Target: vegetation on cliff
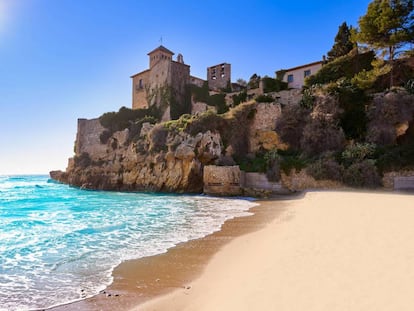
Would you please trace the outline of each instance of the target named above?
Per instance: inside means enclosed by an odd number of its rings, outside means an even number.
[[[329,180],[355,187],[380,187],[383,174],[390,171],[414,169],[414,58],[412,49],[400,54],[396,52],[410,46],[405,44],[413,41],[414,24],[411,1],[397,1],[374,0],[368,9],[367,14],[360,19],[359,28],[349,27],[345,22],[340,26],[327,61],[316,74],[306,79],[301,101],[278,106],[275,93],[287,89],[287,83],[282,82],[284,71],[279,71],[276,78],[263,77],[253,74],[248,81],[240,81],[240,93],[228,95],[231,85],[225,90],[210,93],[206,82],[202,87],[192,85],[187,88],[185,99],[174,102],[174,96],[169,96],[169,104],[171,121],[160,123],[166,109],[154,105],[147,109],[134,110],[123,107],[117,112],[104,113],[99,119],[102,128],[99,139],[100,155],[79,152],[74,159],[72,170],[82,175],[78,178],[72,173],[75,185],[85,181],[118,189],[150,189],[162,191],[177,191],[196,192],[202,189],[202,165],[239,165],[243,171],[265,172],[270,180],[275,181],[295,171],[305,172],[316,180]],[[272,124],[264,130],[256,119],[259,105],[272,107]],[[215,108],[195,115],[189,114],[191,104],[200,102]],[[272,143],[252,146],[259,137],[264,137]],[[260,87],[265,93],[251,98],[251,90]],[[374,36],[373,29],[381,32],[379,36]],[[380,53],[386,48],[388,53]],[[231,97],[232,103],[226,102]]]

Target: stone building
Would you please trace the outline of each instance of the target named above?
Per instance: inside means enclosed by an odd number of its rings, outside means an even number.
[[[215,65],[207,68],[207,77],[208,85],[210,90],[217,90],[224,89],[230,87],[231,87],[231,65],[227,63],[220,63],[222,64]]]
[[[176,60],[173,59],[174,53],[161,45],[147,54],[149,57],[149,68],[132,76],[132,109],[148,108],[155,105],[162,111],[163,115],[162,120],[170,120],[170,106],[173,101],[177,103],[183,103],[188,100],[187,95],[188,85],[192,84],[201,87],[207,82],[210,90],[219,90],[231,86],[231,65],[226,63],[213,66],[207,68],[207,81],[190,75],[190,66],[184,63],[183,54],[178,54]]]
[[[186,87],[190,82],[190,66],[185,64],[182,55],[178,54],[177,59],[173,60],[174,53],[162,45],[148,53],[149,59],[149,69],[131,76],[133,85],[132,94],[132,109],[147,108],[152,105],[163,106],[161,105],[169,106],[172,95],[178,101],[183,99],[186,91]]]

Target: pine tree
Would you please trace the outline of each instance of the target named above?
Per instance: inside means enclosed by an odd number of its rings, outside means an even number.
[[[404,47],[407,43],[414,42],[414,0],[375,0],[369,4],[366,14],[359,19],[359,32],[357,37],[360,42],[365,43],[370,47],[376,50],[382,50],[388,57],[391,67],[399,50]],[[393,76],[391,70],[391,85],[393,85]]]
[[[328,57],[328,60],[332,60],[336,58],[347,54],[354,48],[354,44],[351,40],[351,32],[352,26],[349,28],[346,22],[343,22],[339,27],[338,32],[335,38],[335,42],[331,50],[327,53]]]

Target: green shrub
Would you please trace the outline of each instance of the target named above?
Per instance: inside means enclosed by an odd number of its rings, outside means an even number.
[[[188,133],[193,136],[197,135],[199,132],[203,133],[209,130],[212,131],[216,131],[222,128],[223,128],[226,123],[224,119],[222,117],[211,111],[207,111],[193,119],[191,123],[189,123],[185,130]]]
[[[325,115],[320,115],[309,119],[303,130],[303,135],[300,143],[301,149],[308,156],[316,156],[329,151],[333,151],[334,152],[342,150],[345,142],[345,137],[342,129],[338,126],[336,121]]]
[[[217,111],[218,114],[222,114],[228,111],[229,109],[229,108],[226,104],[225,98],[225,94],[219,93],[221,94],[215,94],[210,96],[207,103],[208,105],[216,107]]]
[[[191,85],[190,87],[191,91],[191,95],[193,96],[194,101],[198,102],[202,102],[206,103],[208,102],[209,94],[209,90],[208,83],[206,80],[203,84],[203,86],[201,87],[195,85]]]
[[[281,170],[280,166],[281,158],[277,150],[271,150],[267,152],[266,152],[264,156],[264,158],[266,162],[266,175],[269,181],[272,181],[277,182],[280,180],[281,176]]]
[[[366,133],[368,120],[366,115],[365,108],[368,98],[363,90],[352,84],[349,79],[340,79],[334,83],[331,83],[328,87],[328,92],[338,98],[339,106],[342,110],[340,117],[340,125],[342,128],[347,139],[355,139],[360,140],[364,139]]]
[[[132,142],[136,142],[140,138],[141,128],[142,130],[142,125],[145,123],[155,124],[157,121],[154,117],[147,116],[143,118],[137,121],[136,121],[129,126],[128,138],[126,143]]]
[[[282,141],[288,144],[290,148],[296,150],[300,149],[300,142],[302,138],[303,134],[303,130],[306,124],[309,117],[309,110],[299,105],[293,104],[292,105],[288,105],[282,108],[282,113],[276,125],[276,131]]]
[[[319,86],[320,85],[317,86],[313,85],[312,87],[308,88],[309,87],[304,87],[302,90],[302,98],[300,101],[300,106],[306,109],[313,109],[315,103],[315,99],[314,92],[315,88]]]
[[[175,120],[168,121],[164,123],[164,127],[168,128],[171,131],[175,131],[180,132],[184,131],[187,127],[192,121],[193,120],[193,116],[189,114],[182,114],[179,119]]]
[[[189,86],[186,86],[184,94],[179,95],[172,89],[170,93],[170,118],[173,120],[179,119],[181,115],[185,114],[189,114],[191,113],[192,105],[191,99],[192,93],[191,86],[187,85]]]
[[[328,159],[322,158],[314,162],[307,167],[306,170],[309,175],[313,177],[317,180],[332,180],[341,182],[343,178],[344,169],[342,165],[341,165],[333,159]]]
[[[310,86],[316,84],[325,84],[339,79],[344,77],[350,79],[354,77],[358,73],[363,70],[371,70],[372,66],[371,62],[373,61],[375,56],[374,52],[370,51],[362,54],[350,55],[350,54],[336,58],[335,60],[331,61],[323,66],[317,73],[309,77],[305,81],[305,85]]]
[[[287,90],[288,88],[288,83],[286,82],[281,81],[281,80],[268,77],[263,77],[262,80],[263,88],[263,92],[265,93],[274,92],[278,92],[282,90]]]
[[[391,146],[378,146],[376,152],[376,156],[377,158],[376,163],[378,170],[382,173],[389,171],[396,171],[404,169],[414,169],[414,142],[412,141],[403,145]]]
[[[247,98],[247,92],[245,91],[243,91],[238,94],[233,95],[232,97],[233,103],[233,107],[237,106],[241,103],[246,102]]]
[[[247,157],[240,159],[236,159],[236,163],[239,165],[241,170],[247,172],[259,172],[263,173],[266,172],[267,168],[267,163],[265,157],[264,159],[264,154],[257,154],[256,156],[249,158],[251,157]]]
[[[160,115],[159,117],[159,112],[155,106],[148,109],[132,109],[124,107],[121,107],[118,112],[111,112],[105,113],[99,117],[100,124],[107,129],[112,133],[117,131],[121,131],[129,127],[133,123],[148,116],[153,118],[159,121]]]
[[[344,177],[344,182],[348,185],[354,187],[372,188],[376,188],[381,186],[381,179],[378,173],[378,171],[373,160],[364,160],[364,161],[352,164],[345,170]]]
[[[369,69],[364,69],[358,73],[352,78],[352,82],[360,88],[364,90],[368,89],[372,89],[380,77],[386,75],[392,71],[392,67],[383,60],[372,60],[372,69],[368,70]]]
[[[411,79],[407,81],[405,85],[405,89],[411,94],[414,94],[414,79]]]
[[[349,145],[348,145],[341,155],[342,162],[345,166],[349,166],[355,163],[360,162],[367,159],[374,159],[377,148],[376,150],[376,145],[371,143],[353,143]]]
[[[259,103],[270,103],[275,101],[273,97],[272,96],[264,95],[258,95],[255,99],[256,102]]]
[[[294,169],[298,171],[306,167],[307,163],[307,162],[302,156],[298,155],[290,155],[288,156],[284,156],[281,158],[280,165],[280,169],[286,174],[290,174],[290,172]]]

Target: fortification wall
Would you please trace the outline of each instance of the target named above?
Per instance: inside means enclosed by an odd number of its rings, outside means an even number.
[[[78,124],[76,140],[75,145],[75,155],[79,156],[83,153],[87,153],[95,158],[102,157],[106,155],[106,146],[100,143],[100,136],[105,129],[100,123],[98,118],[95,119],[78,119]]]
[[[222,166],[208,165],[204,167],[203,177],[204,189],[204,193],[214,195],[220,195],[224,196],[239,195],[241,194],[241,172],[238,166]]]
[[[132,90],[132,107],[133,109],[137,109],[148,108],[147,97],[146,86],[150,85],[149,84],[149,72],[148,70],[141,73],[134,76],[133,75],[132,82],[133,85]]]
[[[382,177],[383,187],[389,190],[405,190],[409,189],[414,190],[414,170],[406,170],[404,171],[400,171],[398,172],[394,171],[385,173],[383,179]]]

